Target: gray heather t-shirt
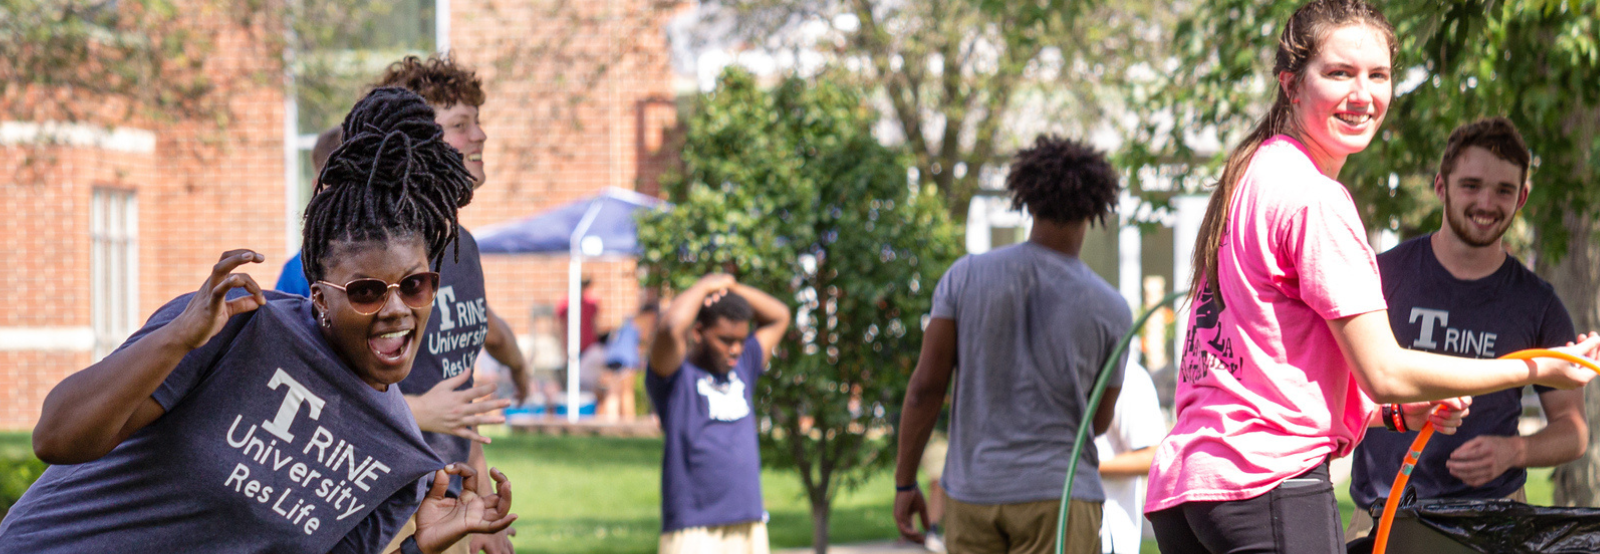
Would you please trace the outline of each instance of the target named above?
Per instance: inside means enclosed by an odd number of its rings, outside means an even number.
[[[1059,499],[1066,475],[1071,448],[1096,376],[1131,323],[1130,309],[1120,295],[1077,258],[1028,242],[958,259],[935,289],[932,316],[957,322],[957,354],[947,462],[941,482],[951,497],[971,504],[1006,504]],[[1085,445],[1077,470],[1073,499],[1104,501],[1093,443]],[[1120,383],[1126,355],[1113,363],[1112,383]]]
[[[440,284],[424,336],[424,342],[419,347],[411,371],[398,387],[405,395],[424,395],[442,381],[473,370],[476,359],[486,341],[489,325],[483,273],[479,250],[473,234],[462,228],[457,243],[459,250],[447,247],[440,269]],[[450,434],[423,432],[423,437],[440,459],[448,463],[468,463],[472,442],[468,439]],[[447,495],[458,498],[461,489],[461,477],[452,475]],[[465,390],[475,385],[471,375],[457,390]]]
[[[319,334],[307,299],[266,290],[267,306],[232,318],[217,337],[185,356],[151,396],[167,411],[102,457],[84,464],[51,466],[18,502],[0,526],[0,553],[157,552],[276,553],[378,553],[420,503],[419,478],[442,465],[422,438],[397,386],[381,393],[364,383]],[[173,320],[189,302],[187,294],[162,307],[124,348]]]

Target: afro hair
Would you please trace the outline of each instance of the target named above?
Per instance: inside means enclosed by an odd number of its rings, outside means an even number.
[[[1115,212],[1119,186],[1119,176],[1102,153],[1085,144],[1051,135],[1039,135],[1032,147],[1020,151],[1014,156],[1005,185],[1012,196],[1014,209],[1026,208],[1034,217],[1058,223],[1067,223],[1085,220],[1105,225],[1105,217]]]

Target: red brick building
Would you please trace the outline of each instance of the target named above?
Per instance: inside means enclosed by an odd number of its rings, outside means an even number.
[[[51,113],[0,122],[0,207],[8,215],[0,225],[0,262],[8,268],[0,292],[0,380],[11,385],[0,391],[0,429],[26,429],[35,424],[43,398],[56,383],[115,347],[160,305],[199,286],[222,251],[246,246],[266,254],[268,263],[248,269],[258,282],[270,287],[297,243],[298,213],[302,204],[297,137],[317,130],[297,130],[286,87],[260,73],[284,54],[262,39],[263,33],[222,27],[205,66],[230,117],[220,132],[212,120],[135,119],[81,124]],[[481,116],[489,139],[484,158],[489,180],[461,216],[468,229],[533,214],[612,186],[655,194],[657,175],[671,157],[666,136],[676,124],[676,103],[663,26],[678,10],[677,3],[642,0],[596,2],[448,0],[448,45],[459,59],[478,69],[489,91]],[[521,333],[528,333],[530,307],[537,303],[555,304],[565,293],[566,258],[489,256],[484,257],[490,305]],[[618,260],[585,264],[602,297],[601,328],[611,327],[633,311],[639,297],[634,263]]]

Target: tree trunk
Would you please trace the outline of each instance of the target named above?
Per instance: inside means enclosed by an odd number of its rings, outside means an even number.
[[[1579,333],[1600,330],[1600,307],[1596,301],[1600,286],[1600,248],[1596,247],[1594,236],[1596,229],[1594,218],[1588,214],[1568,212],[1564,218],[1569,237],[1566,254],[1558,264],[1552,266],[1542,261],[1538,264],[1544,276],[1552,285],[1572,317],[1574,327]],[[1588,449],[1577,460],[1557,467],[1553,473],[1555,506],[1600,507],[1600,453],[1600,426],[1593,423],[1593,414],[1600,414],[1600,386],[1585,387],[1585,409],[1590,418]]]
[[[820,500],[813,497],[811,512],[813,523],[813,542],[815,554],[826,554],[829,544],[829,522],[831,502],[824,494]]]

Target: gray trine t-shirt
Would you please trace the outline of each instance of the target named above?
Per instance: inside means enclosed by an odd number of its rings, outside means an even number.
[[[416,509],[420,500],[419,478],[443,465],[425,444],[397,386],[380,393],[360,380],[320,336],[305,298],[266,290],[267,306],[232,318],[217,337],[185,356],[151,396],[168,411],[95,462],[51,466],[14,507],[0,529],[0,553],[157,552],[276,553],[378,552]],[[123,348],[173,320],[189,301],[186,294],[159,310]]]
[[[1121,296],[1077,258],[1027,242],[959,259],[941,279],[935,291],[931,317],[955,320],[957,328],[957,353],[948,456],[941,484],[954,499],[974,504],[1005,504],[1058,499],[1066,476],[1070,452],[1094,379],[1131,323],[1130,310]],[[1085,446],[1077,470],[1073,499],[1103,502],[1104,495],[1098,475],[1098,456],[1092,444]],[[1112,383],[1120,383],[1125,355],[1113,365]]]
[[[484,281],[479,249],[472,234],[462,228],[457,242],[458,248],[446,248],[440,271],[440,288],[436,294],[429,321],[410,373],[398,386],[404,394],[421,396],[442,381],[473,370],[477,356],[483,348],[489,328]],[[451,434],[423,432],[423,437],[440,459],[448,463],[467,463],[472,444],[471,440]],[[460,496],[461,478],[453,475],[448,493],[451,497]],[[475,385],[470,375],[465,383],[455,390],[464,390]]]

